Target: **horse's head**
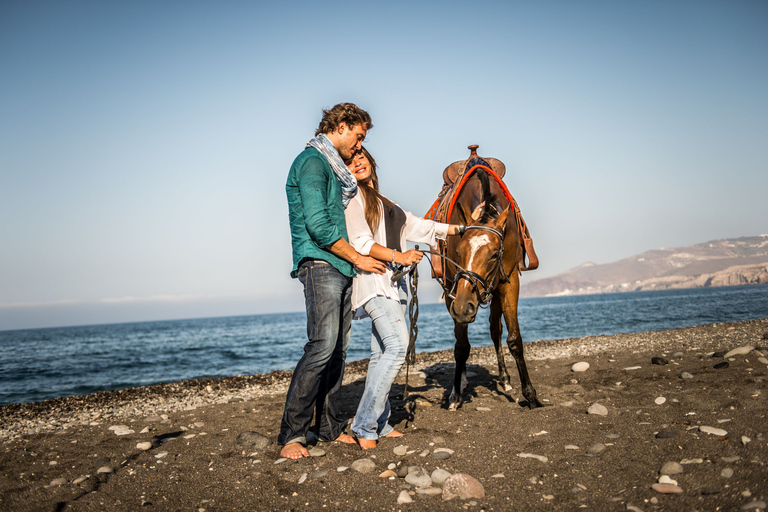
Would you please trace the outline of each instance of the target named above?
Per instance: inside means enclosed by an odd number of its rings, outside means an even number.
[[[501,280],[506,278],[505,270],[503,266],[504,252],[504,236],[506,223],[510,210],[508,206],[494,218],[487,210],[495,208],[489,202],[489,206],[483,206],[479,223],[472,223],[461,238],[453,241],[452,254],[460,267],[453,275],[449,311],[452,317],[459,323],[469,323],[474,321],[479,308],[490,301],[493,289]]]

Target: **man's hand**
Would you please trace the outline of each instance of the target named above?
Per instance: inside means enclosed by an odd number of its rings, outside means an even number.
[[[382,274],[387,270],[387,265],[383,262],[369,256],[357,255],[359,256],[353,263],[357,270],[371,272],[377,274]]]

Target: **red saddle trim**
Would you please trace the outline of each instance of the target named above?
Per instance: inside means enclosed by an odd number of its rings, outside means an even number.
[[[474,172],[480,169],[485,170],[500,186],[505,197],[516,212],[517,204],[503,181],[490,167],[480,164],[472,167],[466,172],[457,186],[453,187],[454,189],[451,193],[450,198],[450,202],[448,206],[445,219],[439,221],[447,222],[450,218],[459,194],[464,185]],[[436,217],[442,198],[438,197],[423,218],[438,221]]]

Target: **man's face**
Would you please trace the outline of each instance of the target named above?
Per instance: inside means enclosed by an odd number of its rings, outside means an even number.
[[[337,130],[338,137],[337,138],[338,142],[336,148],[343,160],[351,159],[355,152],[361,149],[362,142],[365,138],[367,131],[363,124],[359,124],[349,127],[345,123],[341,123]]]

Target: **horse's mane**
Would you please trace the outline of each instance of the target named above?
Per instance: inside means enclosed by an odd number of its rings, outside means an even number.
[[[485,224],[498,217],[506,206],[506,199],[503,195],[498,193],[500,191],[492,191],[491,186],[491,181],[487,172],[483,169],[478,169],[473,175],[480,181],[481,191],[481,198],[479,202],[485,202],[486,206],[484,210],[483,216],[480,220],[480,224]]]

